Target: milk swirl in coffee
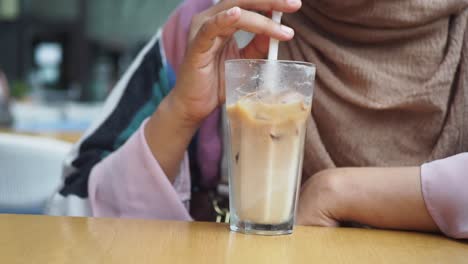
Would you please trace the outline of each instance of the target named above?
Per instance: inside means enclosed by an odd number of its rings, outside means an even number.
[[[230,159],[231,173],[231,191],[234,191],[233,200],[238,218],[248,222],[271,225],[281,224],[290,221],[293,215],[297,186],[300,181],[305,133],[305,123],[310,114],[311,103],[302,95],[293,91],[289,91],[274,95],[260,96],[256,93],[249,94],[239,100],[234,104],[227,106],[228,121],[230,129],[231,151]]]

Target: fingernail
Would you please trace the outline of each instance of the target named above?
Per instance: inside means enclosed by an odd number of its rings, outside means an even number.
[[[287,0],[288,5],[295,6],[301,4],[301,0]]]
[[[240,8],[238,7],[234,7],[230,8],[227,12],[227,15],[231,16],[234,15],[239,12]]]
[[[282,32],[289,36],[293,35],[294,34],[294,30],[291,28],[284,25],[281,25],[280,28]]]

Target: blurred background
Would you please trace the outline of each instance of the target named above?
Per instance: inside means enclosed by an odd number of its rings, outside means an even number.
[[[115,84],[145,43],[152,37],[167,19],[173,9],[179,4],[179,0],[0,0],[0,213],[43,213],[46,202],[61,184],[62,163],[66,155],[101,111],[105,99]]]
[[[80,134],[88,127],[92,119],[98,114],[104,99],[140,49],[165,21],[181,0],[0,0],[0,131],[12,131],[22,133]]]

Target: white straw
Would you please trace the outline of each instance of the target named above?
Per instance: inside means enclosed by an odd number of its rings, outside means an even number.
[[[279,41],[273,38],[270,38],[268,58],[268,61],[265,65],[264,69],[263,74],[265,89],[274,94],[279,92],[278,82],[279,80],[278,68],[276,63],[273,61],[276,61],[278,57],[278,53]],[[273,200],[274,193],[273,188],[273,177],[275,168],[274,161],[275,161],[274,156],[278,151],[276,148],[277,144],[273,144],[268,154],[269,155],[268,159],[269,163],[267,167],[267,176],[265,182],[266,190],[271,190],[269,194],[265,196],[265,201],[267,210],[263,213],[267,220],[271,217],[271,212],[273,207],[275,206]],[[281,23],[282,12],[273,11],[272,16],[273,21],[279,24]]]
[[[279,81],[278,76],[278,69],[277,64],[273,62],[276,61],[278,57],[278,52],[279,40],[272,38],[270,38],[268,57],[268,62],[264,65],[263,76],[265,86],[263,88],[273,93],[279,92],[278,81]],[[281,23],[282,12],[273,11],[272,18],[273,21],[279,24]]]
[[[269,48],[268,59],[271,60],[277,60],[278,55],[278,51],[279,41],[276,39],[270,38]],[[282,12],[273,11],[272,14],[272,20],[277,23],[280,24],[281,22]]]

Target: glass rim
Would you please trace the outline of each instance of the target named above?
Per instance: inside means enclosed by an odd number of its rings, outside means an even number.
[[[316,66],[314,63],[301,61],[287,60],[277,60],[259,59],[228,59],[230,60],[226,60],[225,63],[238,63],[255,62],[259,62],[263,63],[270,62],[274,62],[284,64],[296,64],[316,68]]]

